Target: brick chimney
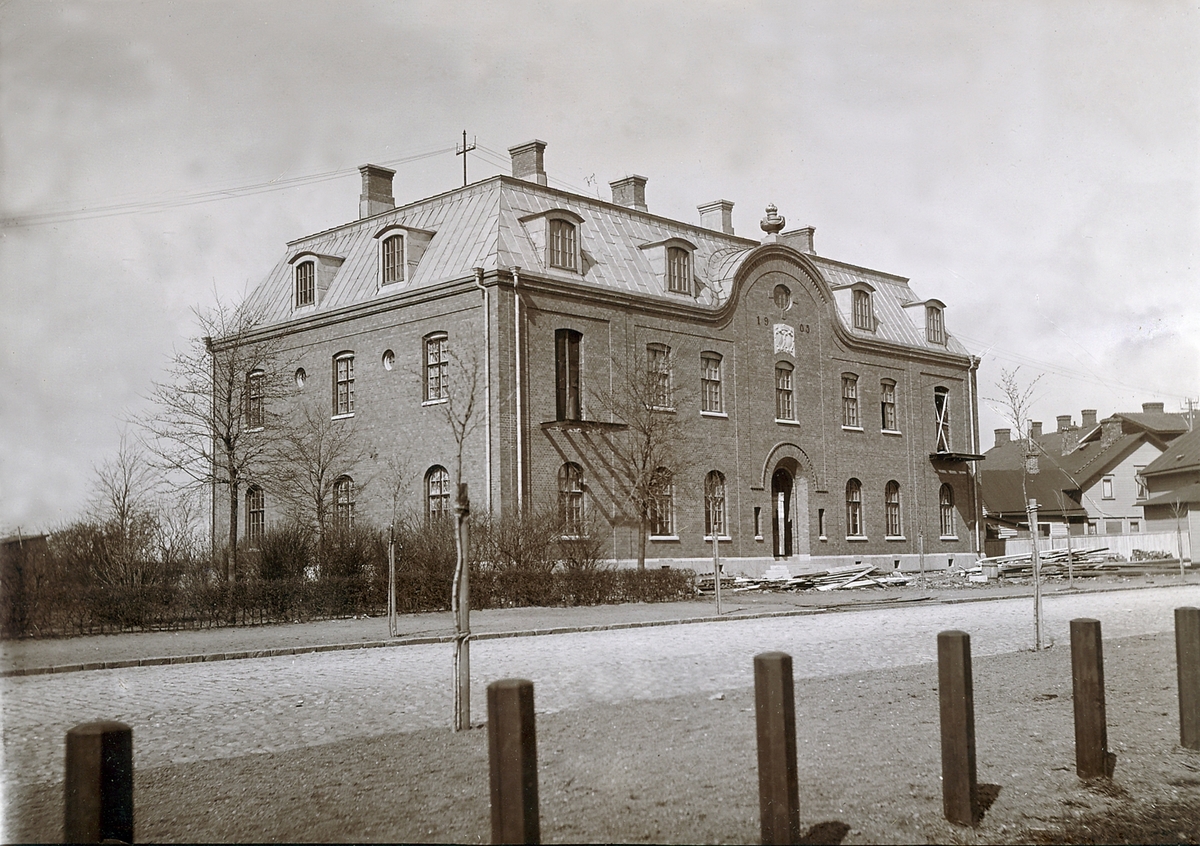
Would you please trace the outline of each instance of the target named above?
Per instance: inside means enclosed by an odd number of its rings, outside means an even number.
[[[1057,430],[1061,437],[1061,454],[1066,455],[1072,452],[1077,448],[1081,435],[1081,430],[1073,425],[1071,415],[1061,415],[1056,418],[1057,424]]]
[[[815,254],[814,240],[815,228],[810,226],[796,230],[780,233],[779,238],[780,242],[792,247],[801,253],[810,254]]]
[[[1072,422],[1072,417],[1069,415],[1060,415],[1056,417],[1057,432],[1062,433],[1074,428]]]
[[[1085,429],[1090,431],[1096,427],[1097,423],[1097,409],[1083,409],[1081,412],[1081,428]]]
[[[647,208],[645,197],[645,187],[648,181],[646,177],[637,175],[630,175],[610,183],[613,204],[619,205],[645,212]]]
[[[1160,402],[1153,402],[1149,403],[1142,403],[1142,409],[1143,413],[1164,413],[1165,409],[1164,403]]]
[[[1008,428],[998,428],[994,430],[995,442],[993,447],[999,447],[1010,442],[1011,440],[1011,430]]]
[[[1123,433],[1122,421],[1114,416],[1101,421],[1101,449],[1105,449],[1119,439]]]
[[[548,184],[544,166],[544,151],[547,145],[545,141],[534,140],[508,148],[512,162],[512,176],[544,186]]]
[[[698,206],[702,227],[730,235],[734,234],[732,219],[733,202],[726,200],[718,200]]]
[[[1043,423],[1040,421],[1030,421],[1029,425],[1030,435],[1031,438],[1040,438],[1043,434]]]
[[[394,170],[367,163],[359,168],[362,179],[362,192],[360,196],[360,220],[395,208],[393,193],[393,184]]]

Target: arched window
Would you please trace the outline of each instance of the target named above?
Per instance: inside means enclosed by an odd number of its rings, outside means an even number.
[[[449,364],[448,334],[441,332],[426,336],[424,340],[424,368],[425,402],[440,401],[448,398],[449,394],[448,368]]]
[[[649,390],[654,408],[667,409],[672,408],[672,379],[670,353],[670,347],[660,343],[650,343],[646,349]]]
[[[943,484],[940,489],[939,496],[940,533],[942,537],[951,538],[956,537],[956,529],[954,513],[954,491],[950,484]]]
[[[723,413],[722,388],[722,358],[717,352],[701,352],[701,411],[712,413]]]
[[[875,331],[871,294],[864,290],[854,290],[853,295],[853,320],[855,328],[870,331]]]
[[[298,308],[315,304],[315,261],[305,261],[295,266],[294,273],[295,307]]]
[[[793,388],[793,365],[785,361],[780,361],[775,364],[775,374],[776,418],[782,420],[795,420],[795,414]]]
[[[902,528],[901,515],[900,486],[897,481],[893,480],[888,482],[885,488],[885,534],[890,537],[902,537],[903,533]]]
[[[936,432],[936,443],[935,452],[940,453],[951,452],[950,406],[948,398],[948,389],[944,387],[936,387],[934,393]]]
[[[355,500],[354,484],[352,478],[346,475],[342,475],[335,480],[333,489],[334,497],[334,513],[335,525],[340,529],[349,529],[353,527]]]
[[[265,525],[265,501],[263,489],[255,484],[246,489],[246,538],[251,547],[257,547],[263,537]]]
[[[786,310],[792,305],[792,297],[790,289],[786,285],[779,284],[774,287],[772,294],[772,300],[779,309]]]
[[[571,462],[561,465],[558,476],[559,506],[559,514],[562,526],[564,536],[583,536],[585,532],[585,515],[584,492],[581,467]]]
[[[946,336],[944,326],[944,319],[942,309],[933,305],[926,306],[926,336],[929,343],[941,345],[946,345]]]
[[[443,466],[433,466],[426,472],[425,484],[427,519],[432,522],[450,516],[450,479],[448,471]]]
[[[846,484],[846,502],[847,536],[852,537],[860,537],[864,536],[862,513],[861,482],[857,479],[852,477]]]
[[[247,374],[245,396],[245,424],[248,429],[260,429],[264,427],[265,419],[264,396],[265,374],[262,370],[256,370]]]
[[[667,248],[667,268],[668,290],[675,293],[691,294],[691,257],[688,251],[680,247],[675,246]]]
[[[858,408],[857,385],[857,375],[850,373],[844,373],[841,378],[842,390],[842,427],[855,428],[860,428]]]
[[[669,470],[663,467],[659,467],[655,471],[651,480],[652,495],[649,524],[650,534],[656,536],[672,536],[676,534],[675,524],[673,478]]]
[[[714,535],[718,537],[729,537],[728,531],[725,476],[718,471],[714,470],[706,474],[704,490],[705,518],[705,537],[711,539]]]
[[[334,415],[348,415],[354,413],[354,355],[351,351],[337,354],[334,359],[334,380],[333,411]]]
[[[896,382],[889,379],[881,380],[881,429],[885,431],[895,431],[899,428],[896,410]]]
[[[549,266],[573,271],[577,270],[577,259],[578,247],[576,226],[570,221],[552,217],[549,222]]]
[[[381,266],[382,276],[381,281],[383,285],[404,281],[404,238],[402,234],[395,234],[385,238],[381,245]]]

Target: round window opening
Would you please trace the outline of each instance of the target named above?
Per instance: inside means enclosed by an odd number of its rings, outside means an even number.
[[[294,377],[297,388],[303,388],[305,384],[307,377],[305,370],[302,368],[298,368],[295,373],[295,377]]]
[[[775,286],[772,297],[774,302],[781,310],[785,310],[789,308],[792,302],[791,292],[787,286],[781,284]]]
[[[390,371],[394,368],[395,356],[392,350],[388,349],[383,353],[382,362],[384,369]]]

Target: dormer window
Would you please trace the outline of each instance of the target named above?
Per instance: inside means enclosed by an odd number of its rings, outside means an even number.
[[[306,261],[297,265],[294,270],[295,284],[295,308],[315,305],[315,261]]]
[[[382,272],[381,283],[387,285],[404,281],[404,234],[397,233],[386,237],[381,244],[381,268]]]
[[[853,324],[856,329],[874,331],[875,327],[872,298],[869,291],[857,288],[853,293]]]
[[[572,271],[578,271],[578,242],[576,225],[567,220],[555,218],[549,221],[549,248],[548,252],[549,266]]]
[[[672,246],[667,248],[667,287],[670,292],[686,294],[690,295],[692,286],[691,257],[689,252],[681,247]]]
[[[943,313],[942,309],[936,305],[928,304],[926,308],[926,339],[930,344],[946,345],[946,340]]]

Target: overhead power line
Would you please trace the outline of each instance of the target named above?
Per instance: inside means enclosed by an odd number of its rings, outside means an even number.
[[[357,168],[343,168],[336,170],[202,191],[157,200],[145,199],[86,208],[43,212],[12,216],[0,219],[0,228],[14,228],[152,212],[281,190],[333,180],[357,172]],[[398,165],[455,152],[454,145],[426,151],[395,159],[377,162],[383,166]]]

